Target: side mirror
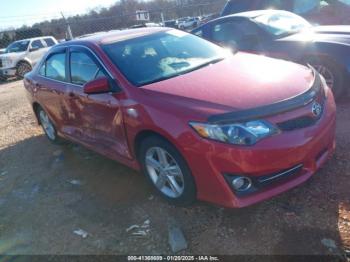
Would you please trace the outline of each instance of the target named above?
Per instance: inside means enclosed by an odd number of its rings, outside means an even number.
[[[86,83],[83,87],[84,89],[84,93],[89,94],[94,94],[105,93],[110,91],[110,87],[108,79],[105,77],[101,77],[99,78]]]
[[[33,47],[28,50],[31,52],[33,52],[39,50],[39,47]]]

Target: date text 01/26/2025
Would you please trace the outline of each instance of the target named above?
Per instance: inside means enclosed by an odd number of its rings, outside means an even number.
[[[216,256],[209,256],[205,255],[201,256],[202,255],[192,256],[180,256],[182,255],[176,256],[161,256],[156,255],[158,256],[128,256],[127,259],[129,261],[219,261],[219,258]]]

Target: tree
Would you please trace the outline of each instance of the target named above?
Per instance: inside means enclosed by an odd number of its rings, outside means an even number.
[[[4,32],[2,35],[1,39],[0,37],[0,48],[6,48],[12,41],[12,40],[7,32]]]

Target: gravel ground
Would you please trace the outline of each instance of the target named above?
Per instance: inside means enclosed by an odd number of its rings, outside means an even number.
[[[188,243],[188,248],[179,254],[337,254],[344,257],[345,251],[350,249],[350,138],[350,101],[343,102],[338,107],[337,148],[335,157],[311,179],[303,185],[271,200],[243,209],[230,210],[199,202],[188,208],[174,208],[154,195],[143,176],[128,168],[76,145],[70,144],[59,146],[52,145],[44,136],[41,129],[37,126],[21,82],[17,81],[0,85],[0,253],[14,254],[171,254],[168,243],[168,228],[169,220],[175,220],[182,230]],[[80,229],[88,233],[85,238],[73,232]],[[127,232],[128,228],[133,225],[140,226]]]

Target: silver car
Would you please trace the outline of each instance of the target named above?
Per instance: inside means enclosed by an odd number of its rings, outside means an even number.
[[[31,38],[13,42],[8,46],[3,54],[0,54],[0,77],[4,79],[15,76],[22,78],[27,72],[31,71],[34,66],[50,48],[58,43],[54,37],[50,36],[42,36],[44,37]]]

